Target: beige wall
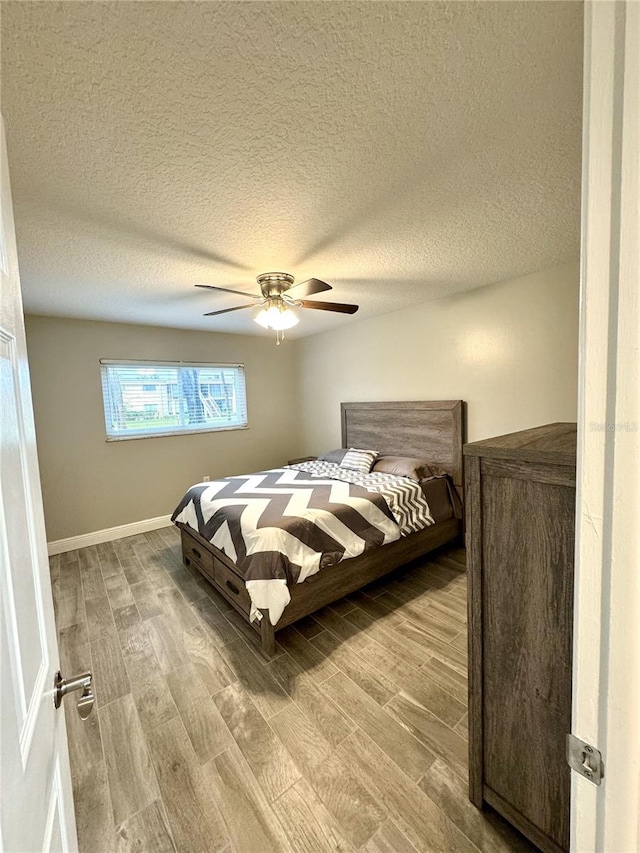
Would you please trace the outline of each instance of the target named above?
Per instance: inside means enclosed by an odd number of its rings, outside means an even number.
[[[60,539],[170,513],[188,486],[209,474],[212,478],[277,466],[297,451],[294,352],[292,345],[276,347],[270,338],[184,331],[164,328],[27,316],[26,327],[48,541]],[[249,430],[106,442],[99,365],[99,358],[178,360],[237,362],[245,363],[249,418]]]
[[[301,453],[317,453],[340,445],[339,403],[343,401],[458,399],[466,400],[468,440],[476,440],[553,421],[577,420],[578,298],[579,270],[577,261],[476,290],[352,324],[334,332],[324,333],[297,341],[301,422]]]

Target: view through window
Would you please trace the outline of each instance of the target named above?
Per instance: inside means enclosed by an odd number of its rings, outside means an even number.
[[[239,429],[248,427],[244,366],[236,364],[166,363],[106,360],[101,360],[102,383],[107,439],[120,439],[225,429]]]

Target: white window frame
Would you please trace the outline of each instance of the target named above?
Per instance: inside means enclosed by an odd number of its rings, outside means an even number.
[[[249,429],[245,365],[241,363],[203,362],[152,360],[111,359],[100,359],[100,367],[103,408],[107,442],[112,442],[183,435],[192,435],[206,433]],[[153,429],[143,427],[139,431],[129,430],[121,432],[115,432],[109,427],[107,386],[105,381],[107,373],[109,367],[157,368],[177,369],[181,368],[212,369],[233,369],[241,371],[240,389],[244,392],[244,423],[219,426],[205,426],[199,425],[192,429],[181,426]],[[157,384],[150,381],[148,384]]]

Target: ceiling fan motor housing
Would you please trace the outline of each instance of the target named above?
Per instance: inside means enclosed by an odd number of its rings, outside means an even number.
[[[274,296],[278,296],[290,288],[291,288],[295,280],[293,276],[287,273],[279,272],[271,272],[262,274],[257,277],[257,281],[260,286],[263,296],[266,298]]]

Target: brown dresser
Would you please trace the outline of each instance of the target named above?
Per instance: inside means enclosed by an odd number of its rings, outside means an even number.
[[[570,771],[565,759],[565,736],[571,729],[571,678],[576,448],[576,424],[557,423],[465,445],[467,553],[469,572],[469,708],[470,798],[477,807],[490,804],[542,850],[556,852],[569,850]]]

